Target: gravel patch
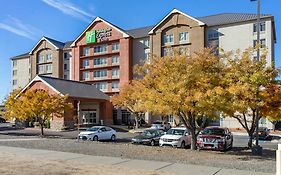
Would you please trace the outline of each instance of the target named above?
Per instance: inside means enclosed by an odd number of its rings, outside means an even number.
[[[0,145],[19,147],[23,148],[42,149],[76,153],[84,154],[88,155],[120,157],[133,159],[150,160],[162,161],[174,163],[182,163],[208,166],[252,171],[274,173],[275,171],[275,150],[264,150],[264,157],[259,157],[251,156],[250,150],[246,150],[239,148],[234,148],[234,150],[226,152],[227,153],[212,151],[192,151],[189,149],[180,149],[168,147],[155,147],[140,145],[135,145],[128,143],[97,142],[83,141],[79,141],[72,139],[49,139],[21,141],[0,142]]]

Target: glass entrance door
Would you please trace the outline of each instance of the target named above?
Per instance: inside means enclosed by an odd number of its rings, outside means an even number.
[[[83,124],[97,124],[97,114],[96,110],[92,110],[94,111],[82,111],[82,118]]]

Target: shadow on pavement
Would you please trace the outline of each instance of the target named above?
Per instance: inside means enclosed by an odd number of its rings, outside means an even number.
[[[251,149],[250,149],[246,147],[234,147],[226,152],[225,153],[225,154],[232,155],[243,156],[247,156],[239,159],[247,161],[252,159],[267,160],[276,160],[276,151],[271,149],[263,149],[263,155],[261,156],[253,156],[252,153]]]

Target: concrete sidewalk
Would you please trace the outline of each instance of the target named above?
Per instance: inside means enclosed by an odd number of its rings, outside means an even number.
[[[50,161],[65,162],[70,163],[73,167],[83,165],[93,166],[94,165],[106,165],[112,167],[119,168],[133,169],[147,171],[152,171],[159,175],[164,174],[187,175],[246,175],[274,175],[269,173],[252,172],[232,169],[228,169],[195,165],[182,164],[176,163],[172,163],[156,161],[139,160],[118,158],[119,157],[109,157],[93,156],[80,154],[61,152],[45,150],[31,149],[20,148],[12,147],[0,146],[0,155],[6,155],[3,153],[9,153],[15,156],[15,160],[18,157],[25,157],[27,162],[29,157],[30,159],[45,160]]]

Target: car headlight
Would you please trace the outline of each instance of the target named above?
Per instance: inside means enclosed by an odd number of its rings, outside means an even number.
[[[162,141],[165,139],[161,138],[159,139]]]
[[[216,140],[219,142],[225,142],[225,139],[223,138]]]
[[[173,141],[180,141],[180,137],[179,139],[173,139]]]
[[[148,139],[144,139],[141,141],[146,142],[150,142],[150,140]]]

